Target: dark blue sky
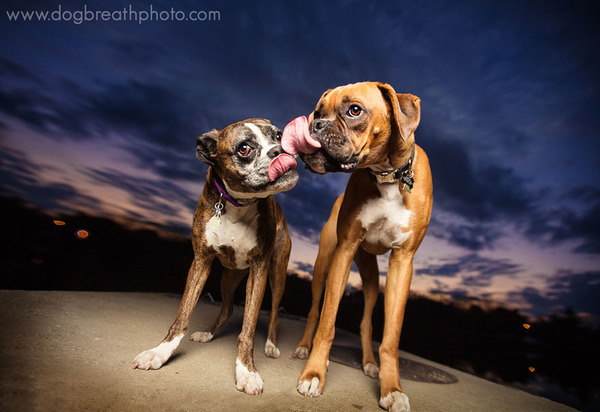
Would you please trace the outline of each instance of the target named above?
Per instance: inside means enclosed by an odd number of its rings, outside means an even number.
[[[3,1],[0,12],[0,174],[3,191],[50,210],[78,211],[160,225],[169,230],[188,234],[194,206],[202,187],[206,167],[195,159],[195,136],[249,117],[266,117],[282,128],[290,119],[310,112],[325,89],[357,81],[372,80],[391,84],[398,92],[410,92],[422,98],[422,121],[416,133],[417,142],[429,153],[434,175],[434,215],[427,237],[415,261],[414,291],[466,299],[483,299],[521,308],[528,313],[543,314],[569,306],[580,312],[599,316],[600,274],[600,174],[599,149],[600,113],[598,7],[587,1],[458,1],[443,2],[263,1],[241,3],[222,1],[152,2],[153,10],[189,17],[195,11],[219,11],[218,21],[114,21],[130,2],[60,1],[60,21],[10,20],[16,11],[57,12],[59,3]],[[316,256],[318,233],[336,196],[344,190],[347,175],[319,176],[303,171],[297,188],[278,197],[291,227],[294,245],[291,267],[304,271]],[[83,9],[110,12],[113,21],[74,21]],[[130,8],[140,13],[151,11],[150,4],[134,3]],[[388,265],[381,258],[380,270],[384,273]]]

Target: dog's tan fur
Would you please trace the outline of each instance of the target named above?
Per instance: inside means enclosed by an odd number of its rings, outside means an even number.
[[[333,342],[338,305],[344,292],[353,258],[357,264],[362,278],[365,301],[364,313],[361,323],[361,339],[363,350],[363,366],[366,374],[377,375],[377,366],[372,347],[372,328],[371,317],[379,290],[376,256],[387,252],[391,247],[369,237],[359,218],[362,209],[368,202],[381,196],[378,186],[370,177],[367,168],[401,168],[410,156],[414,142],[414,132],[420,120],[420,100],[411,94],[396,94],[391,86],[378,83],[360,83],[341,87],[324,93],[310,117],[311,133],[318,134],[313,122],[321,120],[327,121],[329,143],[336,146],[331,157],[339,156],[343,160],[353,158],[358,159],[358,166],[349,179],[345,193],[339,197],[321,234],[318,257],[315,263],[312,288],[313,298],[306,328],[295,355],[302,358],[311,346],[310,341],[316,325],[324,282],[327,277],[324,301],[318,328],[312,344],[312,350],[299,380],[299,391],[308,396],[317,396],[323,392],[330,348]],[[416,146],[413,164],[414,186],[411,193],[402,190],[402,183],[385,183],[396,185],[402,200],[397,206],[411,211],[408,225],[402,233],[411,233],[403,243],[391,248],[385,291],[385,317],[383,338],[379,351],[381,366],[378,374],[380,382],[381,406],[392,411],[404,407],[394,400],[402,393],[399,370],[398,349],[404,314],[413,272],[413,257],[422,241],[429,223],[432,206],[432,180],[428,157],[420,147]],[[361,122],[346,120],[342,115],[354,101],[363,107],[368,116]],[[322,164],[316,163],[316,171],[323,171]],[[311,168],[311,155],[304,159]],[[326,141],[321,139],[323,149],[327,152]]]

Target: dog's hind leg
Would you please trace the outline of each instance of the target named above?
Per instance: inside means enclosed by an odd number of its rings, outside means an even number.
[[[277,240],[276,251],[273,255],[270,266],[268,276],[271,292],[272,300],[267,339],[264,350],[265,356],[272,358],[280,358],[280,351],[277,345],[277,330],[279,323],[279,307],[285,288],[287,273],[287,269],[291,248],[291,242],[287,230],[279,231]]]
[[[364,306],[363,316],[360,327],[361,342],[363,354],[362,361],[363,371],[367,376],[377,379],[379,375],[379,369],[374,355],[372,341],[372,318],[373,310],[377,300],[379,292],[379,274],[377,260],[376,256],[367,252],[363,249],[359,248],[354,259],[357,266],[363,282]]]
[[[338,214],[343,198],[343,194],[337,200],[333,207],[329,218],[321,232],[319,248],[313,271],[313,278],[311,283],[312,299],[311,307],[307,317],[307,321],[303,335],[297,346],[293,355],[294,358],[305,359],[308,357],[311,346],[314,333],[319,319],[321,298],[323,294],[325,283],[329,269],[331,258],[337,243],[337,236],[336,231]]]
[[[222,303],[220,312],[217,318],[211,326],[204,331],[199,331],[195,332],[191,335],[190,340],[198,342],[210,342],[213,338],[215,333],[230,317],[233,311],[234,298],[235,292],[240,282],[247,273],[247,270],[233,270],[224,268],[221,279],[221,287]]]

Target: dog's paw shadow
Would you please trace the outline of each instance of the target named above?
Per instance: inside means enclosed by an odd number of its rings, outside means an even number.
[[[449,384],[458,382],[458,378],[454,375],[438,368],[416,361],[400,358],[399,362],[401,378],[409,380],[420,382],[443,384]],[[360,348],[349,347],[338,345],[332,345],[330,353],[330,360],[339,363],[358,369],[362,370],[362,352]]]

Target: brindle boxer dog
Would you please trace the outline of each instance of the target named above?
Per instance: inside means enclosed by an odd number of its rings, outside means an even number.
[[[192,239],[194,256],[177,316],[167,335],[159,345],[138,355],[133,362],[133,367],[146,370],[160,368],[169,358],[187,332],[189,319],[209,275],[213,258],[218,258],[225,268],[221,284],[223,303],[220,315],[212,326],[205,331],[192,334],[191,340],[206,342],[211,340],[215,331],[225,322],[232,312],[234,291],[243,277],[248,274],[242,331],[238,338],[238,353],[236,361],[236,389],[251,394],[262,393],[263,382],[255,367],[253,353],[255,328],[268,276],[272,294],[272,307],[267,340],[264,351],[266,356],[278,358],[280,353],[277,347],[276,330],[278,323],[278,308],[283,293],[291,243],[283,213],[273,194],[291,189],[297,183],[296,160],[283,152],[281,145],[281,131],[265,119],[249,119],[229,126],[221,131],[213,130],[197,138],[197,157],[210,165],[203,191],[195,212]]]
[[[364,373],[380,380],[380,406],[386,410],[401,411],[410,410],[408,398],[403,392],[400,383],[398,348],[404,313],[413,273],[413,257],[423,238],[429,223],[432,206],[432,178],[427,154],[415,143],[414,133],[420,121],[420,99],[410,94],[397,94],[390,85],[368,82],[342,86],[324,93],[309,118],[297,118],[284,130],[283,147],[292,153],[299,153],[309,168],[317,173],[336,172],[352,172],[344,194],[335,202],[330,217],[322,231],[318,255],[314,268],[312,305],[305,331],[294,356],[301,358],[306,357],[317,321],[319,304],[326,275],[327,280],[322,311],[310,354],[298,382],[298,392],[310,397],[317,397],[323,392],[330,348],[333,343],[338,306],[347,282],[353,258],[357,264],[363,281],[365,305],[361,328]],[[372,326],[371,317],[379,289],[376,255],[391,251],[385,289],[385,314],[383,338],[379,351],[381,367],[377,367],[372,347]]]

